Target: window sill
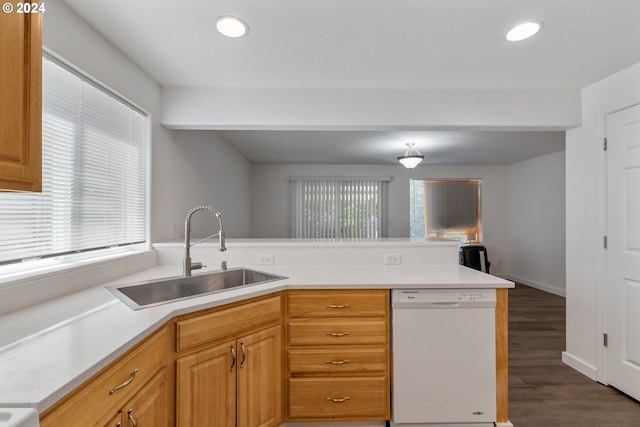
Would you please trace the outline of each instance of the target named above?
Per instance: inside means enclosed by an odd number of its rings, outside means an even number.
[[[56,263],[40,263],[33,261],[11,266],[0,268],[0,316],[65,295],[105,283],[112,280],[147,269],[155,267],[157,263],[157,259],[155,251],[140,247],[136,249],[126,249],[101,251],[90,257],[85,256],[65,259],[58,259]]]

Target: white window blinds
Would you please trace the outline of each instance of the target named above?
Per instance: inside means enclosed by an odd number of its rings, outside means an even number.
[[[378,238],[387,236],[386,216],[387,190],[389,177],[373,177],[369,178],[347,177],[291,177],[293,210],[292,215],[292,236],[300,238]]]
[[[43,63],[43,193],[0,193],[0,263],[136,243],[145,241],[146,219],[146,162],[147,132],[146,115],[96,83],[45,56]]]

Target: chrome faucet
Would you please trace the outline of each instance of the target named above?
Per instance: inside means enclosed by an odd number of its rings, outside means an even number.
[[[185,218],[185,255],[183,261],[183,272],[184,276],[191,276],[192,270],[199,269],[205,266],[200,262],[191,262],[190,251],[190,247],[214,237],[219,237],[219,251],[226,251],[225,242],[225,236],[221,217],[221,213],[210,206],[196,206],[188,212]],[[219,224],[219,231],[192,244],[190,243],[191,225],[191,218],[193,214],[200,210],[204,210],[212,212],[217,217]]]

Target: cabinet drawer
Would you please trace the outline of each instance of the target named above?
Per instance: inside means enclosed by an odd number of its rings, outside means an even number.
[[[387,341],[387,323],[383,320],[339,320],[299,321],[290,321],[288,324],[289,345],[311,345],[356,344],[385,344]]]
[[[348,349],[296,349],[288,351],[288,369],[290,373],[335,373],[346,372],[350,373],[381,372],[385,372],[387,365],[387,352],[385,348],[369,348],[365,349],[357,348],[352,348]]]
[[[370,420],[379,419],[387,419],[389,411],[389,404],[388,383],[385,377],[350,378],[342,377],[340,378],[295,378],[289,380],[289,416],[293,419],[307,419],[332,417],[337,419],[344,418],[365,417]]]
[[[142,386],[149,382],[160,368],[168,364],[168,353],[169,349],[168,328],[165,326],[128,354],[96,375],[78,390],[65,399],[62,404],[46,415],[41,422],[41,427],[56,426],[65,426],[65,427],[94,425],[97,420],[104,419],[105,415],[116,411],[121,404],[136,394]]]
[[[289,317],[331,317],[354,316],[385,316],[388,310],[389,302],[387,290],[304,290],[300,291],[288,291],[288,307]]]
[[[200,344],[218,339],[257,325],[281,319],[281,300],[280,295],[249,303],[184,320],[179,320],[176,324],[177,329],[176,336],[176,346],[178,352]]]

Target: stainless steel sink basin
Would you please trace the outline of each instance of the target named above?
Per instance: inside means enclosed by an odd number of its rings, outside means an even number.
[[[132,285],[112,285],[105,287],[126,304],[135,310],[214,293],[243,286],[260,284],[285,279],[286,277],[244,268],[231,269],[186,277],[182,276],[165,279],[148,281]]]

